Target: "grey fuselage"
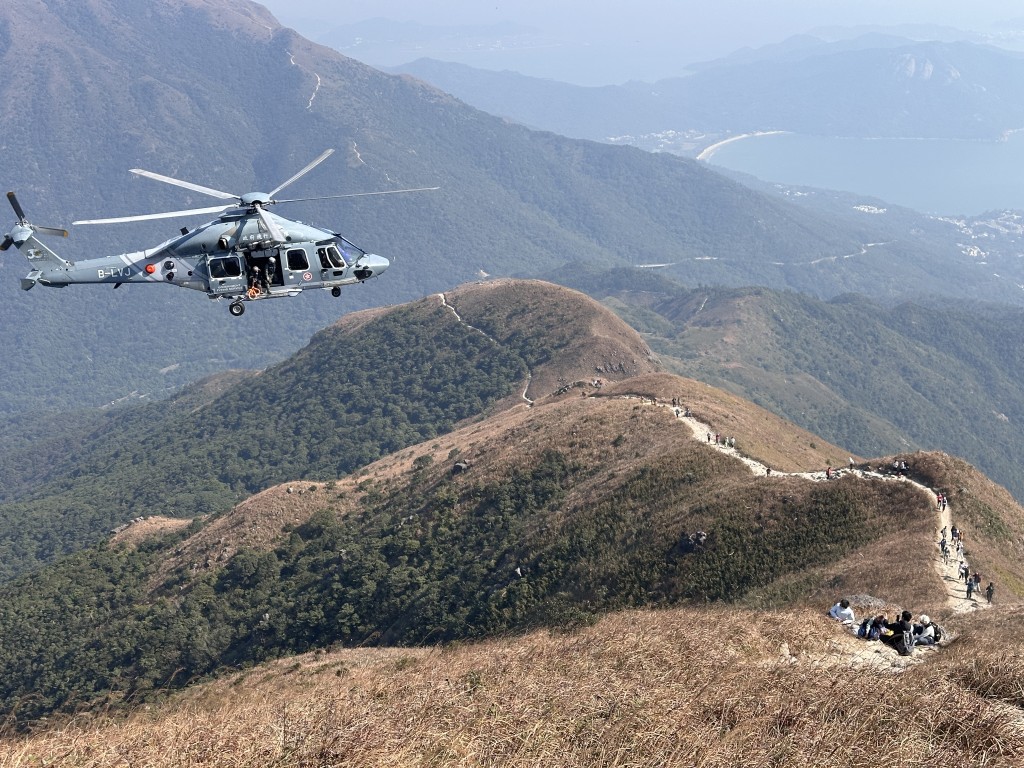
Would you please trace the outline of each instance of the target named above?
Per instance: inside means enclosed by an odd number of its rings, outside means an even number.
[[[385,258],[364,252],[332,232],[267,213],[280,228],[285,240],[275,242],[258,217],[244,207],[226,211],[216,219],[149,249],[115,256],[71,262],[59,257],[36,238],[30,224],[17,224],[10,234],[13,241],[29,260],[33,268],[21,285],[27,290],[37,283],[53,287],[93,283],[165,283],[206,292],[213,297],[265,298],[281,295],[291,295],[308,288],[332,288],[366,280],[383,272],[390,264]]]

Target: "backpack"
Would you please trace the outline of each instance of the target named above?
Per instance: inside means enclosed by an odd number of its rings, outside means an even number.
[[[932,622],[932,625],[934,629],[934,638],[936,643],[939,643],[945,636],[944,630],[936,623]]]
[[[867,639],[869,634],[870,624],[872,620],[869,618],[863,621],[859,626],[857,632],[857,636],[863,639]]]
[[[914,640],[912,631],[903,631],[896,634],[894,641],[894,646],[900,656],[908,656],[912,655]]]

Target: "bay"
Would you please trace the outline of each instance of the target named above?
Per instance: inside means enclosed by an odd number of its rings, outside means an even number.
[[[736,138],[704,152],[704,158],[709,164],[749,174],[767,182],[841,190],[878,198],[890,204],[909,207],[925,213],[954,216],[1024,208],[1024,132],[1014,132],[1001,141],[982,141],[939,139],[871,139],[826,137],[787,133],[765,133]]]

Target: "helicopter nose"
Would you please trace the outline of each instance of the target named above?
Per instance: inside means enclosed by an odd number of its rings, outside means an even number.
[[[363,281],[382,274],[390,265],[389,260],[381,256],[373,254],[366,254],[356,263],[355,276],[358,280]]]

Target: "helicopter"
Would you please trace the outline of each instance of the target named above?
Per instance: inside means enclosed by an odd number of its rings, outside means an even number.
[[[253,192],[237,195],[140,169],[130,169],[133,174],[174,185],[230,202],[211,207],[101,219],[73,221],[74,225],[108,224],[217,213],[217,218],[193,229],[181,228],[179,234],[151,249],[75,262],[63,259],[41,242],[35,235],[68,236],[67,230],[30,224],[14,192],[6,193],[18,221],[0,244],[0,252],[14,245],[26,255],[32,268],[20,284],[26,292],[37,284],[58,288],[74,284],[113,284],[115,289],[126,283],[162,283],[206,292],[211,299],[228,299],[231,315],[242,316],[247,302],[293,296],[310,289],[330,290],[333,296],[339,296],[344,285],[364,282],[385,272],[390,260],[363,250],[339,234],[270,213],[266,208],[283,203],[435,190],[431,187],[277,200],[274,196],[326,160],[335,150],[327,149],[301,170],[269,192]]]

